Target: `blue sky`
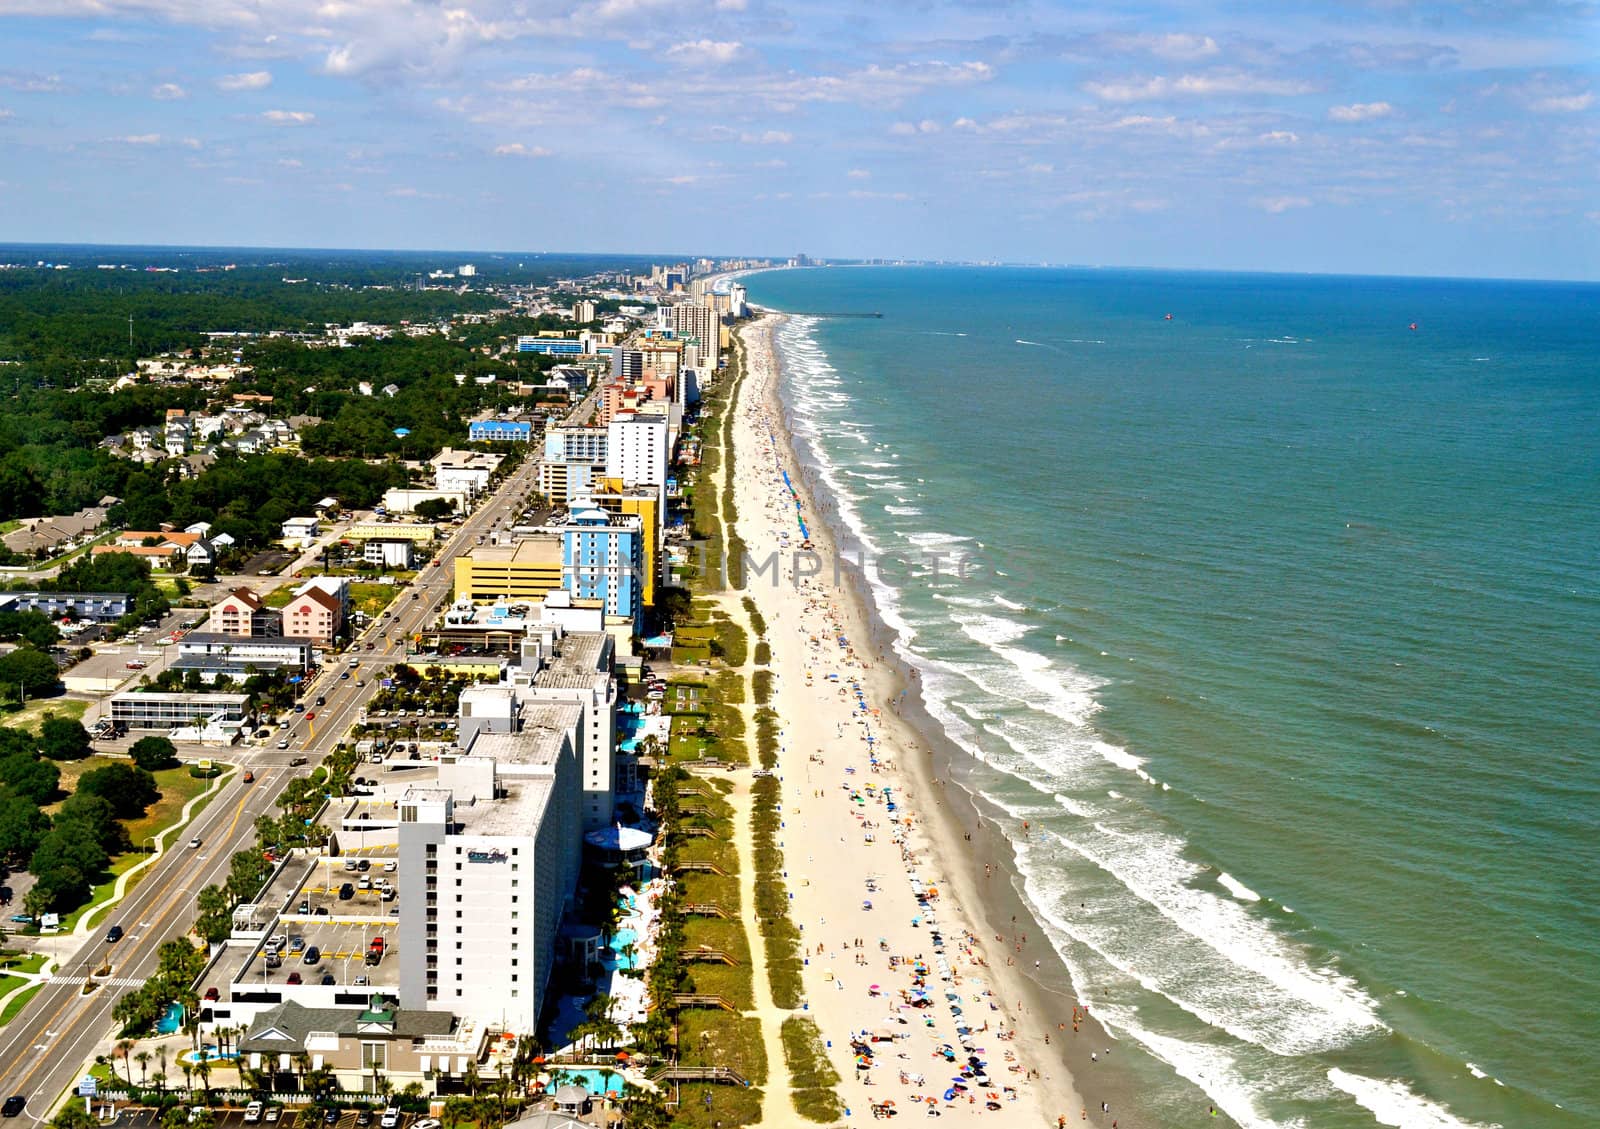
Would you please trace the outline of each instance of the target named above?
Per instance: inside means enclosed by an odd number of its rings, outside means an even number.
[[[1162,266],[1597,279],[1600,271],[1600,10],[1589,0],[1374,0],[1339,4],[1155,2],[781,3],[764,0],[417,0],[0,0],[0,240],[779,254],[989,259]]]

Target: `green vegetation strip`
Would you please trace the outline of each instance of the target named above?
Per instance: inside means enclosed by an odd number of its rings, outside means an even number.
[[[788,894],[782,878],[782,853],[775,843],[780,820],[778,805],[780,786],[776,776],[758,778],[751,787],[754,801],[752,821],[756,911],[765,942],[769,981],[775,1005],[786,1010],[799,1007],[802,993],[799,934],[788,914]]]
[[[810,1017],[794,1016],[784,1020],[781,1029],[781,1037],[791,1082],[791,1098],[797,1112],[808,1120],[821,1123],[833,1121],[843,1116],[844,1106],[834,1089],[840,1082],[840,1077],[827,1057],[817,1022]]]

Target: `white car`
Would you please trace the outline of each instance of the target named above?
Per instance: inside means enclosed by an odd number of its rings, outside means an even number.
[[[397,1106],[391,1106],[385,1109],[380,1120],[380,1129],[396,1129],[400,1120],[401,1112]]]
[[[188,844],[189,849],[199,849],[202,845],[202,839],[199,837],[192,837]]]
[[[259,1122],[262,1116],[264,1108],[264,1103],[260,1101],[252,1101],[247,1106],[244,1113],[244,1122],[251,1124]]]
[[[442,1129],[441,1123],[438,1119],[430,1118],[424,1118],[413,1123],[411,1129]]]

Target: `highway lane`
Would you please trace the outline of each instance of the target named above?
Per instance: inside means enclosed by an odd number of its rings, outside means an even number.
[[[231,749],[225,755],[242,769],[191,825],[173,835],[175,842],[127,897],[0,1034],[0,1095],[22,1094],[29,1098],[25,1116],[42,1120],[62,1093],[75,1085],[101,1042],[114,1036],[111,1012],[117,998],[156,971],[160,943],[186,933],[193,920],[195,897],[204,886],[225,881],[233,853],[255,845],[254,821],[260,814],[277,811],[276,800],[292,777],[305,773],[342,738],[378,685],[367,665],[386,666],[402,660],[410,635],[433,621],[453,582],[452,560],[507,517],[521,512],[523,500],[536,482],[537,461],[531,457],[464,521],[440,550],[438,567],[427,566],[390,606],[391,616],[371,623],[341,662],[333,659],[303,691],[315,719],[296,719],[288,751],[274,749],[278,735],[264,747]],[[82,980],[109,955],[113,966],[111,982],[83,996]],[[121,923],[127,935],[117,945],[104,942],[105,927]],[[257,778],[253,785],[238,782],[244,768],[253,768]],[[202,839],[199,851],[184,846],[193,835]],[[286,761],[305,756],[310,764],[292,768]],[[351,670],[348,659],[358,658],[362,665]],[[312,704],[319,695],[327,699],[321,708]],[[365,652],[369,640],[383,649]]]

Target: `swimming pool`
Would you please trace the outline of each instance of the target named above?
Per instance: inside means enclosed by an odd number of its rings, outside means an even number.
[[[624,1085],[622,1077],[619,1073],[612,1073],[604,1079],[599,1069],[577,1069],[559,1068],[563,1079],[573,1084],[581,1085],[592,1094],[599,1094],[603,1092],[610,1094],[621,1094]]]
[[[155,1027],[157,1033],[161,1035],[170,1035],[179,1030],[182,1025],[184,1010],[180,1004],[173,1002],[168,1005],[156,1022]]]

